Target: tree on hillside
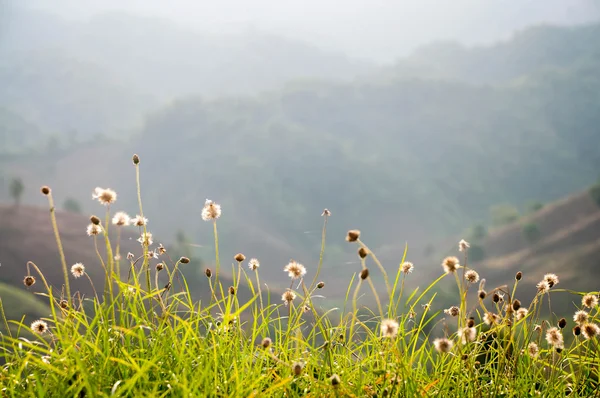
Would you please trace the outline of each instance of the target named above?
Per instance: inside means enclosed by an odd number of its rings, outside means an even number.
[[[22,195],[24,191],[24,185],[21,179],[17,177],[12,180],[10,186],[10,194],[14,201],[16,206],[19,206]]]

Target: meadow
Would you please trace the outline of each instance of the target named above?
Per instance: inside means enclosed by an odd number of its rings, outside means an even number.
[[[540,274],[535,297],[529,304],[519,300],[521,272],[507,276],[506,285],[486,286],[485,277],[469,266],[469,242],[457,242],[456,255],[440,259],[440,276],[425,287],[411,285],[411,275],[419,272],[419,265],[407,261],[408,247],[398,265],[384,267],[357,228],[346,233],[347,244],[354,246],[361,266],[352,266],[337,280],[321,280],[329,219],[336,215],[324,209],[320,262],[308,265],[292,259],[278,271],[288,273],[289,287],[278,292],[261,283],[261,261],[241,253],[220,253],[218,226],[228,209],[209,199],[202,207],[202,220],[214,233],[214,263],[204,271],[210,287],[210,300],[195,302],[181,267],[194,265],[194,258],[173,258],[169,251],[154,242],[142,204],[139,155],[132,158],[136,181],[139,211],[134,217],[114,210],[118,202],[115,190],[97,187],[92,197],[99,202],[100,216],[92,215],[86,232],[95,245],[98,263],[105,272],[104,286],[96,286],[86,272],[87,263],[66,264],[51,187],[43,186],[40,193],[47,197],[64,280],[61,292],[51,288],[37,264],[27,263],[24,285],[43,284],[51,314],[30,324],[6,318],[4,308],[0,305],[4,333],[0,342],[2,396],[11,397],[147,397],[394,397],[432,396],[483,397],[587,397],[600,396],[599,315],[598,292],[575,292],[561,286],[559,274]],[[454,303],[443,302],[444,310],[434,310],[437,284],[447,277],[456,281]],[[121,229],[131,225],[139,231],[139,253],[120,253]],[[327,308],[327,285],[340,283],[346,276],[349,281],[343,306]],[[552,300],[568,300],[574,303],[571,314],[553,314]],[[85,298],[77,292],[81,284],[91,284],[95,295]],[[373,306],[361,305],[361,299],[368,296]],[[251,293],[246,298],[239,294],[242,289]],[[231,280],[222,277],[225,266]]]

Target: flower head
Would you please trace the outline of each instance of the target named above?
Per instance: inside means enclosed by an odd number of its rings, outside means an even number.
[[[75,263],[71,268],[71,272],[74,277],[77,278],[78,278],[84,275],[85,271],[85,266],[81,263]]]
[[[48,327],[47,323],[41,320],[36,320],[31,324],[31,328],[35,334],[43,334],[47,332],[48,331]]]
[[[29,275],[24,278],[23,282],[25,286],[30,287],[35,284],[36,280],[33,276]]]
[[[518,309],[515,314],[517,320],[519,321],[523,319],[527,316],[528,312],[528,309],[523,307]]]
[[[293,260],[292,260],[284,267],[284,271],[289,273],[288,274],[291,279],[297,279],[302,277],[306,274],[306,270],[304,266],[301,264]]]
[[[549,292],[550,288],[550,286],[546,280],[541,280],[536,286],[538,293],[540,293],[544,294]]]
[[[326,207],[323,211],[321,216],[327,217],[331,216],[331,212]]]
[[[580,325],[587,322],[589,318],[589,313],[583,310],[580,310],[574,313],[573,320]]]
[[[148,219],[140,215],[136,215],[135,217],[130,220],[131,225],[142,227],[148,224]]]
[[[296,298],[296,294],[291,290],[288,290],[284,292],[282,296],[282,302],[283,300],[286,306]]]
[[[452,316],[455,317],[459,315],[460,311],[459,307],[455,306],[453,306],[447,309],[444,309],[444,313]]]
[[[447,353],[451,351],[453,347],[453,343],[452,341],[445,338],[438,338],[433,341],[434,346],[437,351],[441,353]]]
[[[414,266],[412,262],[405,262],[401,265],[402,271],[405,275],[406,274],[412,273],[414,269]]]
[[[545,280],[548,284],[550,288],[559,283],[559,280],[556,274],[550,273],[546,274],[545,273],[543,280]]]
[[[597,296],[593,294],[586,294],[582,299],[582,305],[589,308],[593,308],[597,306],[598,304],[598,296]]]
[[[479,275],[476,271],[472,270],[469,270],[465,272],[465,279],[470,283],[477,283],[479,280]]]
[[[582,328],[581,332],[586,339],[591,339],[596,336],[600,335],[600,327],[597,325],[593,323],[587,323],[582,326]]]
[[[98,235],[103,232],[103,229],[101,225],[97,225],[92,223],[93,224],[89,224],[86,230],[88,236],[94,236]]]
[[[464,327],[458,331],[458,333],[462,340],[463,345],[464,344],[475,341],[477,335],[477,331],[475,327]]]
[[[392,319],[386,319],[382,321],[381,326],[381,333],[384,337],[391,338],[395,337],[397,335],[399,326],[398,322]]]
[[[499,322],[499,317],[497,314],[490,312],[486,312],[483,319],[486,324],[491,326]]]
[[[259,268],[260,267],[260,263],[259,262],[256,258],[252,258],[248,263],[248,266],[250,270],[255,270]]]
[[[442,265],[444,269],[447,274],[455,272],[460,266],[458,258],[453,256],[448,256],[450,257],[447,257],[443,260]]]
[[[463,238],[459,243],[459,251],[463,252],[467,251],[468,248],[470,248],[470,244],[466,241]]]
[[[560,331],[557,327],[551,327],[546,333],[546,341],[547,341],[549,345],[551,345],[556,348],[563,348],[564,346],[564,340],[562,335]]]
[[[121,211],[116,213],[115,214],[112,220],[113,225],[120,226],[124,226],[129,225],[130,221],[130,216],[126,213]]]
[[[217,219],[221,216],[221,206],[208,199],[207,199],[204,206],[202,211],[201,216],[204,221],[216,220]]]
[[[115,202],[117,197],[117,196],[116,192],[111,189],[106,189],[98,187],[96,187],[92,196],[93,199],[97,199],[100,203],[107,206]]]
[[[538,345],[534,342],[531,342],[528,346],[528,350],[527,348],[528,353],[532,358],[536,358],[537,357],[539,353],[539,349]]]

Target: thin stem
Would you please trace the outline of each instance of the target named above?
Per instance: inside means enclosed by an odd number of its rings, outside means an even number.
[[[62,244],[59,233],[55,212],[55,207],[51,191],[47,196],[48,198],[50,209],[50,213],[53,230],[58,248],[62,267],[63,269],[64,280],[67,297],[69,305],[71,306],[72,302],[68,273],[67,265]]]

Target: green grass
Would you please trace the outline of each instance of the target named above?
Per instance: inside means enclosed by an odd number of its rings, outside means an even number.
[[[289,282],[293,300],[287,305],[260,283],[261,268],[248,269],[248,259],[232,262],[233,286],[223,286],[218,277],[221,265],[218,248],[218,218],[210,219],[215,208],[207,204],[203,210],[215,239],[215,267],[210,274],[210,300],[195,303],[179,266],[186,258],[171,262],[169,253],[158,253],[165,267],[161,270],[149,266],[148,254],[157,248],[145,243],[134,258],[115,260],[112,249],[118,242],[117,227],[110,224],[111,212],[108,205],[102,233],[89,239],[105,239],[108,253],[97,253],[109,282],[92,298],[81,299],[77,293],[68,298],[48,287],[41,272],[30,262],[32,275],[45,286],[50,310],[46,312],[47,332],[32,334],[31,324],[18,322],[21,317],[9,311],[13,305],[3,294],[2,324],[11,326],[1,339],[3,367],[0,376],[3,396],[102,397],[190,396],[229,397],[353,397],[412,396],[511,397],[556,396],[588,397],[600,394],[598,336],[572,336],[572,315],[568,316],[567,328],[556,330],[566,341],[555,348],[546,341],[547,331],[559,322],[557,315],[542,316],[542,311],[552,306],[550,296],[559,290],[566,300],[565,290],[554,286],[547,292],[539,292],[527,307],[528,312],[517,317],[518,279],[510,277],[507,285],[483,291],[485,287],[465,279],[468,263],[468,250],[457,267],[452,258],[444,260],[450,269],[440,268],[440,276],[424,289],[411,287],[411,274],[403,271],[402,263],[390,276],[359,236],[349,233],[348,244],[360,249],[361,267],[350,271],[346,299],[340,308],[326,308],[327,301],[316,297],[337,281],[325,281],[325,286],[318,285],[326,237],[328,216],[323,216],[321,262],[308,269],[312,282],[300,277]],[[456,317],[435,309],[439,282],[447,278],[456,279]],[[85,276],[76,278],[65,271],[65,279],[75,293],[80,285],[93,282]],[[598,318],[598,305],[589,305],[587,331],[593,331]],[[236,293],[243,287],[252,292],[250,300],[239,300]],[[359,304],[360,297],[367,296],[377,305],[367,308]],[[130,268],[129,278],[121,280],[117,271],[121,266]],[[463,345],[459,329],[473,333]],[[537,344],[540,353],[531,355],[528,348],[531,343]],[[383,281],[384,291],[372,282],[372,278]],[[468,294],[478,293],[481,299],[467,300]],[[486,324],[490,313],[496,315],[494,324]],[[168,276],[168,284],[159,282],[159,276]],[[139,192],[139,162],[135,166]],[[57,227],[56,234],[59,250],[61,246]],[[47,195],[52,207],[52,192]]]

